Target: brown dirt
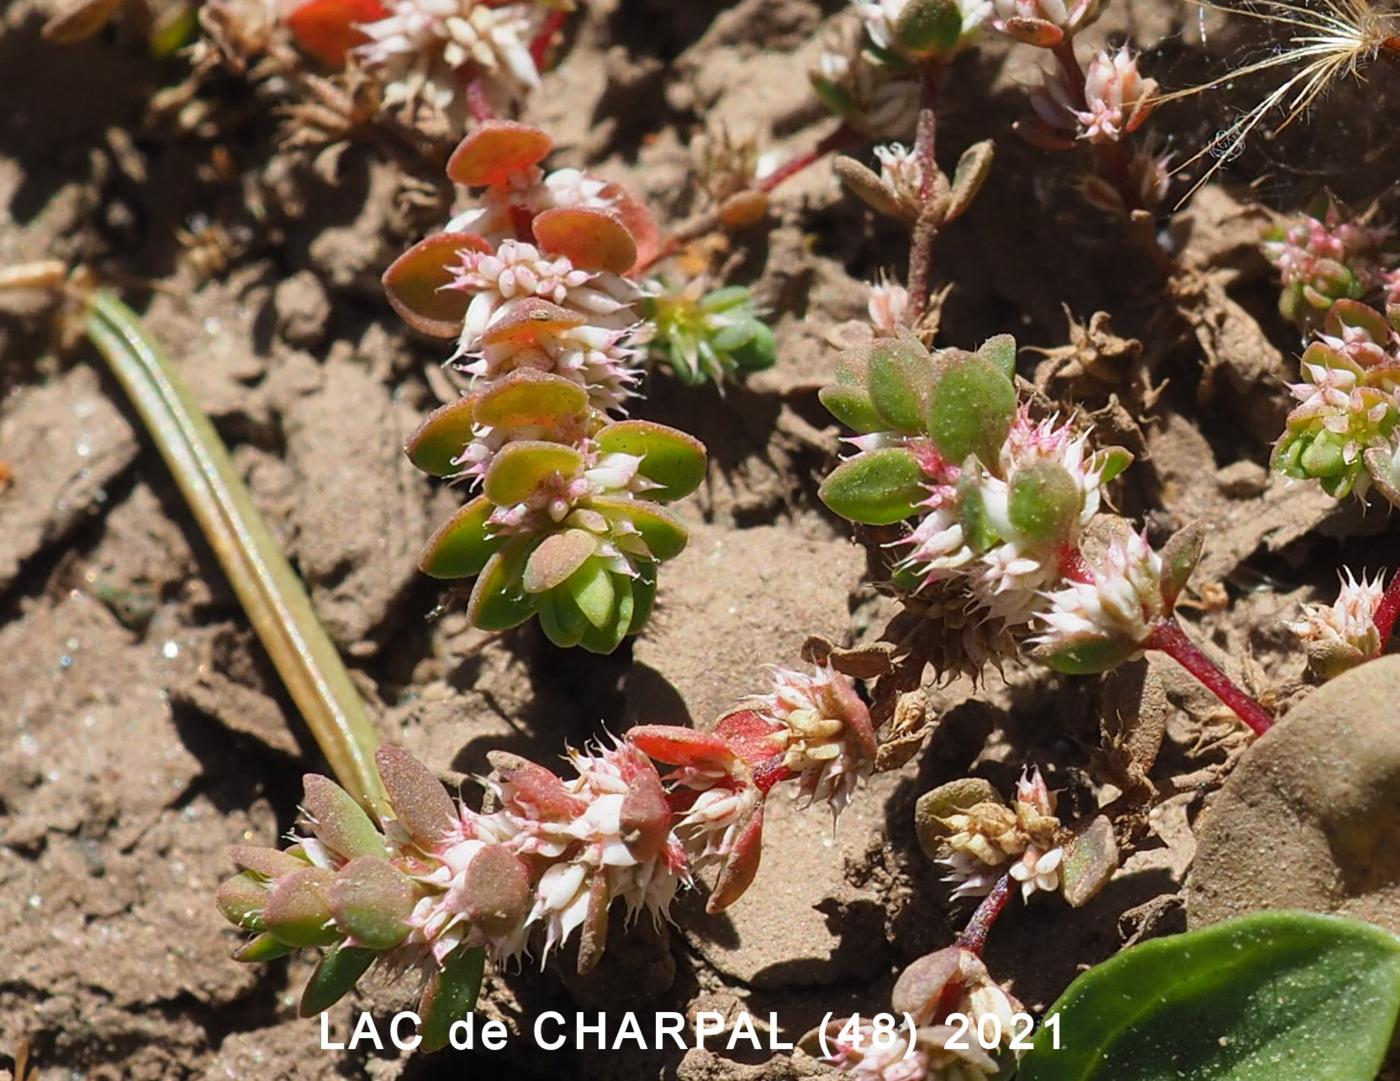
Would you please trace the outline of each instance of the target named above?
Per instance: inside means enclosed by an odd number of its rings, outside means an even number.
[[[146,114],[150,92],[183,76],[179,60],[159,66],[113,35],[61,50],[41,43],[37,5],[19,0],[0,12],[0,266],[40,257],[88,261],[128,291],[211,415],[370,699],[380,728],[454,781],[483,770],[491,748],[541,757],[634,721],[705,724],[738,695],[764,689],[763,663],[793,663],[808,633],[848,642],[877,636],[891,609],[862,582],[865,557],[814,496],[837,439],[814,394],[832,370],[831,328],[863,311],[861,281],[905,261],[905,239],[843,197],[828,167],[813,168],[780,191],[774,228],[748,236],[738,272],[773,314],[781,365],[723,396],[655,378],[641,413],[695,431],[712,452],[709,482],[680,509],[694,527],[690,549],[663,573],[656,618],[637,644],[604,661],[553,649],[533,627],[488,640],[413,569],[417,547],[457,497],[415,474],[397,448],[430,404],[441,348],[404,331],[378,294],[376,275],[403,245],[440,221],[450,196],[436,176],[359,145],[346,152],[334,185],[272,143],[276,120],[236,84],[219,84],[221,121],[190,135]],[[30,1036],[44,1078],[376,1078],[447,1076],[462,1060],[319,1052],[315,1025],[294,1018],[306,961],[249,970],[227,958],[235,938],[210,903],[232,842],[269,843],[293,821],[301,771],[318,758],[160,461],[90,348],[56,351],[43,304],[6,297],[0,304],[0,596],[0,1049]],[[1067,341],[1065,313],[1111,312],[1114,331],[1145,343],[1116,388],[1084,397],[1103,429],[1142,452],[1117,500],[1158,538],[1192,518],[1210,526],[1198,594],[1197,638],[1261,693],[1295,687],[1304,663],[1279,623],[1303,600],[1332,593],[1337,566],[1377,566],[1387,524],[1264,471],[1297,344],[1273,313],[1268,270],[1251,246],[1260,214],[1216,187],[1172,224],[1196,283],[1185,321],[1165,317],[1162,293],[1111,223],[1073,198],[1063,165],[1010,137],[1026,55],[995,44],[957,65],[940,140],[945,156],[991,134],[1000,156],[982,201],[939,240],[937,277],[957,283],[944,312],[943,341],[968,346],[1000,330],[1045,349]],[[919,792],[973,769],[1005,786],[1026,761],[1040,762],[1067,804],[1087,813],[1105,793],[1095,762],[1101,704],[1155,718],[1165,741],[1150,778],[1168,795],[1110,889],[1076,913],[1048,902],[1012,912],[994,936],[988,961],[1029,1005],[1046,1006],[1076,972],[1139,936],[1178,928],[1195,816],[1239,743],[1211,700],[1176,669],[1153,662],[1150,674],[1112,689],[1013,665],[980,690],[962,681],[929,692],[942,724],[922,756],[868,787],[835,829],[821,814],[775,808],[759,881],[726,918],[705,919],[699,898],[685,900],[669,933],[620,939],[588,982],[530,971],[492,977],[484,1010],[518,1028],[542,1009],[656,1008],[776,1011],[789,1041],[831,1012],[883,1006],[898,967],[947,941],[961,921],[913,839],[912,806]],[[758,132],[777,151],[800,149],[829,127],[803,80],[815,33],[842,8],[836,0],[743,0],[735,5],[606,0],[587,4],[569,52],[527,114],[556,134],[562,158],[629,181],[669,220],[690,211],[685,149],[707,119]],[[508,1076],[721,1079],[797,1077],[814,1070],[809,1059],[704,1053],[540,1053],[525,1038],[486,1064]],[[1207,69],[1198,35],[1167,2],[1115,2],[1099,32],[1131,36],[1176,86]],[[1299,206],[1323,181],[1363,200],[1388,186],[1384,164],[1302,176],[1279,166],[1299,144],[1284,139],[1231,166],[1281,209]],[[1331,102],[1309,130],[1308,162],[1338,160],[1373,131]],[[1218,125],[1224,101],[1196,99],[1163,114],[1162,126],[1187,151]],[[356,1002],[386,1016],[411,996],[401,985],[373,988]],[[216,227],[226,243],[197,253],[175,237]],[[1209,37],[1212,63],[1231,48],[1232,28]],[[1150,410],[1136,410],[1148,381],[1168,386]]]

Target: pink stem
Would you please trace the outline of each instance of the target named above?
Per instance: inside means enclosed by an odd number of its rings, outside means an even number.
[[[1397,570],[1379,604],[1374,615],[1374,623],[1380,634],[1382,652],[1386,648],[1400,612],[1400,570]]]
[[[546,18],[539,33],[532,41],[529,47],[530,54],[537,70],[543,70],[546,57],[549,49],[555,37],[563,28],[567,15],[565,11],[559,10],[550,13]]]
[[[989,932],[1007,905],[1013,890],[1013,882],[1009,874],[1004,874],[978,906],[964,929],[958,937],[957,944],[980,958],[983,952]]]
[[[935,179],[938,173],[936,158],[937,117],[935,112],[942,73],[942,66],[931,60],[922,70],[921,108],[918,117],[914,152],[921,174],[920,209],[913,228],[907,285],[910,302],[909,324],[916,327],[923,318],[930,298],[929,282],[932,268],[933,246],[940,222],[934,203]]]
[[[758,184],[758,190],[768,194],[788,179],[804,170],[832,152],[852,145],[856,139],[856,133],[843,125],[820,140],[813,146],[791,158],[761,180]]]
[[[1210,690],[1258,735],[1262,735],[1274,725],[1273,718],[1263,707],[1236,685],[1187,637],[1174,616],[1168,616],[1156,626],[1144,644],[1148,648],[1158,650],[1173,658]]]
[[[480,78],[474,77],[468,81],[466,88],[466,97],[469,111],[475,121],[482,123],[495,119],[495,114],[484,86]]]

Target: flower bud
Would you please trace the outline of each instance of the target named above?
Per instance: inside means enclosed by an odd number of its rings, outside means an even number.
[[[1309,667],[1319,679],[1330,679],[1353,667],[1379,656],[1382,646],[1380,633],[1375,623],[1375,616],[1385,592],[1383,575],[1358,581],[1347,569],[1336,601],[1333,605],[1305,604],[1301,620],[1286,624],[1302,641],[1307,653]]]

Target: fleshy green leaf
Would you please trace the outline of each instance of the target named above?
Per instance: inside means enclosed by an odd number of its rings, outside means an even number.
[[[463,398],[438,408],[427,416],[406,443],[405,450],[413,464],[422,471],[436,477],[448,477],[459,471],[456,461],[472,438],[472,430],[475,422],[472,399]]]
[[[369,857],[361,857],[350,861],[338,871],[328,890],[331,909],[339,927],[358,943],[375,950],[390,949],[402,942],[410,930],[409,920],[416,900],[413,882],[386,860]]]
[[[308,867],[280,878],[270,892],[263,916],[268,930],[284,943],[294,947],[306,947],[328,945],[337,941],[341,936],[332,923],[328,892],[333,876],[329,870],[317,867]]]
[[[261,932],[267,928],[261,914],[268,900],[268,888],[264,879],[249,871],[244,871],[224,881],[217,890],[215,897],[216,904],[224,918],[244,931]]]
[[[532,594],[541,594],[561,584],[577,571],[598,549],[598,538],[583,529],[569,529],[548,537],[532,552],[525,565],[522,582],[525,591]]]
[[[375,762],[396,820],[415,842],[426,849],[430,849],[448,837],[458,822],[456,807],[441,783],[426,766],[403,748],[385,744],[376,751]]]
[[[911,339],[877,341],[869,356],[867,386],[871,402],[888,423],[887,427],[906,433],[922,432],[934,373],[933,360],[923,347]]]
[[[1054,670],[1065,674],[1076,675],[1095,674],[1108,671],[1123,663],[1139,650],[1140,646],[1117,639],[1086,634],[1051,647],[1043,647],[1036,651],[1037,658]]]
[[[1162,561],[1161,594],[1165,608],[1169,613],[1174,606],[1177,598],[1199,561],[1202,553],[1204,533],[1200,523],[1193,523],[1178,531],[1166,542],[1160,553]]]
[[[373,949],[341,946],[332,948],[324,954],[305,986],[299,1005],[299,1015],[304,1018],[314,1017],[330,1008],[352,989],[377,957]]]
[[[489,560],[474,585],[468,604],[468,615],[473,625],[485,631],[507,630],[524,622],[535,612],[535,598],[525,592],[521,581],[525,565],[533,545],[519,539],[506,545]]]
[[[688,534],[683,524],[663,507],[644,499],[596,498],[591,503],[612,523],[629,522],[637,529],[651,554],[660,563],[676,557],[683,551],[688,540]]]
[[[991,363],[1009,379],[1014,379],[1017,348],[1014,336],[1009,334],[1000,334],[986,340],[977,350],[977,354]]]
[[[861,387],[838,384],[824,386],[819,393],[820,402],[837,420],[861,434],[879,431],[887,427],[887,423],[875,408],[868,395]]]
[[[614,613],[615,593],[612,579],[603,560],[593,559],[584,564],[563,586],[590,624],[600,628],[609,624]]]
[[[636,568],[637,576],[633,581],[633,609],[631,622],[626,633],[630,635],[640,633],[650,616],[654,604],[657,582],[657,570],[655,564],[642,564]]]
[[[238,962],[251,964],[264,963],[289,955],[293,951],[293,947],[279,939],[268,931],[258,935],[234,951],[232,958]]]
[[[949,51],[956,45],[962,33],[963,19],[959,4],[954,0],[908,0],[895,22],[894,35],[899,46],[913,53],[924,55],[935,55]]]
[[[422,1050],[429,1052],[439,1050],[447,1045],[452,1024],[472,1012],[481,988],[485,963],[485,952],[480,948],[460,947],[446,958],[441,969],[430,978],[420,1001],[419,1015],[422,1019]]]
[[[609,654],[616,650],[630,630],[635,606],[631,578],[616,573],[610,575],[614,596],[613,610],[608,623],[601,627],[587,627],[579,643],[584,649],[597,654]]]
[[[345,790],[328,778],[317,774],[305,774],[303,780],[302,807],[316,837],[335,853],[347,859],[363,856],[384,857],[387,853],[384,838],[366,813]]]
[[[960,461],[975,453],[987,466],[994,463],[1011,427],[1017,405],[1014,385],[996,364],[980,355],[946,349],[937,357],[937,374],[930,393],[928,409],[928,430],[944,457],[951,461]]]
[[[1008,517],[1012,526],[1021,536],[1038,545],[1066,539],[1076,523],[1083,506],[1081,494],[1073,478],[1063,466],[1049,459],[1041,459],[1030,463],[1015,471],[1009,486],[1008,497]]]
[[[503,538],[488,533],[487,520],[494,507],[486,496],[478,496],[459,509],[456,514],[436,530],[428,541],[419,557],[419,568],[433,578],[448,579],[471,577],[478,574],[503,543]]]
[[[628,420],[609,425],[598,434],[597,443],[600,454],[623,453],[642,457],[639,473],[660,487],[649,489],[645,495],[648,499],[664,503],[673,502],[693,492],[704,480],[706,468],[706,450],[701,442],[688,434],[662,424],[640,420]]]
[[[1018,1081],[1373,1081],[1385,1057],[1400,1007],[1400,939],[1377,927],[1347,919],[1300,912],[1266,911],[1131,947],[1078,977],[1046,1015],[1058,1024],[1043,1025],[1020,1066]]]
[[[571,648],[578,645],[591,625],[580,610],[570,594],[562,588],[556,588],[537,594],[536,607],[541,628],[552,643],[562,648]]]
[[[474,421],[493,427],[520,428],[530,426],[553,429],[586,413],[589,403],[587,390],[578,383],[558,375],[522,368],[510,374],[474,399]]]
[[[962,215],[975,199],[984,184],[993,164],[995,149],[992,140],[985,140],[968,147],[959,158],[951,184],[949,206],[945,221],[951,221]],[[1012,345],[1012,363],[1014,368],[1014,339]]]
[[[566,445],[534,440],[518,440],[507,445],[497,453],[485,475],[483,490],[485,497],[498,506],[508,506],[525,501],[540,485],[554,476],[573,477],[584,468],[584,459],[578,451]]]
[[[868,525],[890,525],[901,521],[914,514],[916,505],[926,497],[923,472],[912,454],[903,448],[886,448],[857,456],[842,463],[824,480],[819,491],[820,498],[831,510],[849,520]]]
[[[419,241],[395,260],[383,273],[382,283],[392,307],[409,326],[424,333],[438,337],[453,337],[460,332],[470,296],[463,290],[448,288],[464,251],[489,251],[490,247],[479,235],[463,233],[438,233]]]

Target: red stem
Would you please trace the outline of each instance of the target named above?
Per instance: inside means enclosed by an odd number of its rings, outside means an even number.
[[[1397,618],[1400,614],[1400,570],[1397,570],[1379,604],[1374,615],[1374,623],[1380,634],[1382,652],[1386,648],[1394,628]]]
[[[931,276],[933,245],[940,223],[934,201],[935,178],[937,174],[936,151],[937,118],[935,110],[943,68],[937,62],[929,61],[922,70],[921,110],[919,114],[914,152],[921,171],[920,211],[913,230],[907,287],[911,305],[909,321],[911,326],[918,326],[927,308],[930,294],[929,280]]]
[[[785,181],[819,161],[828,154],[852,146],[859,137],[849,128],[843,125],[822,138],[812,147],[795,155],[761,180],[756,189],[768,194]]]
[[[562,10],[557,10],[546,16],[540,31],[530,44],[529,49],[533,61],[537,70],[543,70],[546,57],[555,37],[562,29],[568,14]]]
[[[1011,896],[1014,885],[1009,873],[1003,875],[982,901],[957,939],[957,944],[980,958],[983,952],[989,932],[1005,908]]]
[[[1080,549],[1067,543],[1061,548],[1059,570],[1062,577],[1078,583],[1091,584],[1095,583],[1095,575],[1085,560]]]
[[[1076,108],[1086,108],[1086,80],[1085,73],[1075,53],[1072,36],[1067,35],[1051,50],[1074,94]]]
[[[1156,626],[1144,644],[1148,648],[1158,650],[1173,658],[1210,690],[1258,735],[1262,735],[1273,726],[1273,718],[1262,706],[1236,685],[1187,637],[1174,616],[1168,616]]]
[[[798,775],[783,764],[784,756],[780,754],[761,763],[753,768],[753,778],[755,785],[762,794],[766,795],[776,784]]]

